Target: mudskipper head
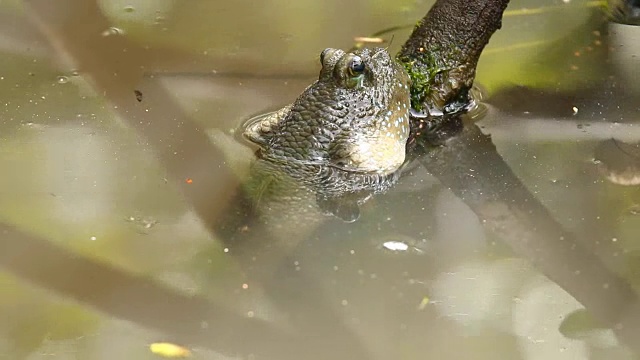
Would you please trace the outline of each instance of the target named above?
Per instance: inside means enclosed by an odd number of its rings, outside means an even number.
[[[409,135],[409,79],[404,70],[383,48],[363,49],[350,53],[337,49],[327,48],[320,55],[321,69],[319,79],[306,89],[293,103],[278,111],[254,121],[247,126],[244,136],[260,146],[262,158],[280,162],[292,162],[330,166],[349,172],[390,175],[404,163],[406,142]]]

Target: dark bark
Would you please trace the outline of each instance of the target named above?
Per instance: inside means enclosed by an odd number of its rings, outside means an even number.
[[[428,13],[418,24],[398,55],[398,59],[404,64],[413,81],[412,96],[412,105],[415,110],[436,113],[450,113],[458,111],[465,107],[469,100],[468,92],[473,84],[477,62],[485,46],[494,32],[501,27],[501,18],[509,0],[451,0],[447,1],[437,1]]]

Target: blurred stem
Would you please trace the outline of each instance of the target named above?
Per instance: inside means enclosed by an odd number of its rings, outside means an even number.
[[[189,296],[177,293],[145,278],[132,275],[107,265],[84,258],[52,244],[48,241],[25,233],[9,225],[0,223],[0,267],[19,278],[68,298],[73,299],[111,316],[130,321],[140,326],[159,331],[170,336],[173,341],[210,348],[221,352],[246,356],[257,354],[271,358],[284,359],[290,353],[303,354],[312,343],[296,335],[281,330],[263,320],[247,318],[219,305],[197,296]]]

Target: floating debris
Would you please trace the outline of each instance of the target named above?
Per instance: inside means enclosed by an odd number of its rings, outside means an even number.
[[[149,230],[159,223],[157,220],[151,217],[147,216],[133,216],[133,215],[125,218],[126,221],[134,224],[140,233],[146,234],[148,230]]]
[[[598,165],[598,171],[610,182],[617,185],[626,186],[636,186],[640,185],[640,143],[627,143],[613,139],[609,139],[601,142],[596,148],[595,153],[595,159],[594,164]]]
[[[383,243],[383,247],[384,247],[389,250],[396,251],[406,251],[410,248],[409,247],[406,243],[398,241],[388,241]]]
[[[100,34],[104,37],[119,35],[124,35],[125,31],[122,29],[115,27],[109,27],[109,28],[105,30]]]
[[[423,255],[426,254],[427,244],[425,239],[417,240],[409,236],[396,234],[392,236],[385,236],[381,238],[375,239],[373,241],[376,247],[381,250],[400,255],[409,254]]]
[[[628,209],[628,213],[631,215],[640,215],[640,204],[634,204]]]
[[[383,43],[386,41],[384,39],[377,37],[356,37],[355,36],[354,41],[363,43],[367,43],[378,44]]]
[[[181,346],[172,343],[164,342],[160,342],[158,343],[154,343],[150,345],[150,351],[154,354],[168,358],[183,358],[190,357],[192,354],[190,350]]]
[[[425,296],[424,296],[417,308],[419,310],[424,310],[429,303],[430,301],[429,297]]]
[[[141,91],[139,90],[134,90],[135,95],[136,99],[138,102],[142,102],[143,98],[143,95]]]

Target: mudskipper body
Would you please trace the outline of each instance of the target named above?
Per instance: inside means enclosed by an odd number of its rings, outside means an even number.
[[[319,57],[322,67],[318,80],[308,87],[293,103],[277,111],[250,121],[245,128],[244,136],[259,146],[258,155],[259,159],[255,167],[273,174],[273,179],[287,177],[316,194],[316,201],[322,211],[336,216],[346,221],[355,221],[359,216],[359,206],[373,194],[386,191],[397,180],[399,171],[405,159],[405,149],[410,130],[409,125],[410,98],[409,93],[409,79],[403,68],[383,49],[363,49],[350,53],[330,48],[324,50]]]

